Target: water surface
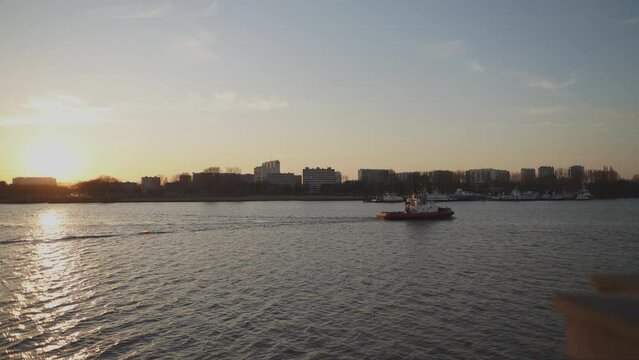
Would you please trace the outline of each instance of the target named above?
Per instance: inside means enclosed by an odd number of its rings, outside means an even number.
[[[287,202],[0,205],[0,358],[87,358],[218,358],[222,357],[379,358],[564,358],[563,317],[551,307],[552,295],[564,291],[591,291],[587,276],[596,271],[639,271],[639,200],[612,200],[587,202],[451,203],[457,215],[452,220],[425,222],[387,222],[374,219],[376,211],[400,209],[402,204],[366,204],[359,202]]]

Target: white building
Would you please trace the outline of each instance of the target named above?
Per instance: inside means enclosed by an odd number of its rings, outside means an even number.
[[[266,182],[270,174],[280,174],[280,160],[272,160],[274,161],[269,161],[262,163],[262,165],[254,168],[255,181],[259,181]]]
[[[303,171],[303,184],[306,192],[311,194],[319,192],[322,185],[327,185],[334,184],[338,183],[338,178],[335,170],[331,168],[310,168],[306,167]]]
[[[45,185],[46,186],[56,186],[57,182],[55,178],[51,177],[17,177],[12,179],[12,184],[15,185],[41,186]]]

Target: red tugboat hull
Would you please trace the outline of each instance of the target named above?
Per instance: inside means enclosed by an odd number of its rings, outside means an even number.
[[[446,219],[451,217],[455,212],[450,209],[434,212],[411,212],[413,213],[405,212],[382,212],[375,216],[379,219],[392,220],[407,220],[418,219],[422,220],[429,219]]]

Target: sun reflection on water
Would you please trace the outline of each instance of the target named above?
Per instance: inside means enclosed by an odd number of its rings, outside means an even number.
[[[66,232],[65,221],[65,213],[59,209],[48,209],[37,214],[37,224],[35,233],[39,236],[41,240],[49,240],[59,238]]]
[[[31,350],[20,353],[19,358],[38,358],[47,357],[54,351],[80,340],[83,335],[76,327],[86,318],[75,314],[78,308],[86,306],[85,300],[95,293],[88,281],[79,270],[81,260],[75,244],[67,241],[56,241],[68,236],[70,226],[67,213],[62,209],[44,209],[34,214],[28,236],[34,241],[30,246],[28,252],[28,260],[25,267],[13,274],[22,278],[21,285],[13,290],[13,299],[8,311],[16,325],[3,336],[13,342],[27,344]],[[78,358],[90,357],[90,350],[79,351]]]

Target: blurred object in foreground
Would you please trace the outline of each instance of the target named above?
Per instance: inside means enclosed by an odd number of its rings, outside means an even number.
[[[556,296],[554,300],[554,306],[566,316],[566,343],[568,356],[572,359],[639,359],[639,274],[595,274],[590,279],[601,293],[595,294],[564,294]]]

